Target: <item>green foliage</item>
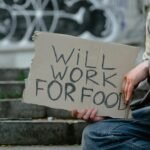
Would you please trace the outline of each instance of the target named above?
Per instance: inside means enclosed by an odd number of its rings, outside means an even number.
[[[16,79],[18,81],[24,81],[27,77],[26,73],[22,70],[21,70],[18,75]]]
[[[13,98],[21,98],[22,96],[22,94],[20,93],[14,92],[10,93],[12,92],[0,92],[0,99]]]

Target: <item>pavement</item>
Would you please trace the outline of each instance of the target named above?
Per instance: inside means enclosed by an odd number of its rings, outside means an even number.
[[[0,146],[0,150],[81,150],[81,147],[77,145],[72,145],[74,146]]]

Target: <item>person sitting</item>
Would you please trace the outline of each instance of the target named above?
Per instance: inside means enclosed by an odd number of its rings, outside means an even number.
[[[133,150],[144,150],[142,149],[149,150],[150,148],[150,106],[149,106],[145,104],[144,107],[140,107],[138,113],[134,116],[132,120],[118,119],[112,118],[106,119],[101,116],[97,116],[96,114],[97,110],[93,108],[94,109],[89,109],[81,111],[73,110],[71,115],[79,119],[83,119],[83,120],[95,122],[95,123],[90,124],[84,129],[82,137],[82,149],[85,150],[107,150],[111,149],[126,150],[132,149]],[[125,75],[124,78],[122,86],[122,91],[124,98],[124,102],[127,104],[132,95],[134,89],[140,82],[149,77],[150,73],[149,70],[150,66],[149,64],[150,60],[146,60],[138,65]],[[150,105],[150,94],[149,90],[147,95],[144,97],[142,101],[148,101]]]

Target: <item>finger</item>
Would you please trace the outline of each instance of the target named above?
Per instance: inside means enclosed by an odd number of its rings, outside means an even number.
[[[127,79],[125,75],[125,78],[124,76],[121,89],[122,97],[125,101],[125,88]]]
[[[86,113],[84,114],[83,119],[85,120],[89,120],[90,118],[90,116],[93,110],[93,107],[92,109],[88,109]]]
[[[128,103],[132,95],[133,91],[134,88],[132,84],[130,83],[128,86],[126,99],[126,105]]]
[[[85,109],[77,113],[77,118],[79,119],[83,119],[84,115],[87,113],[87,109]]]
[[[126,104],[127,94],[127,93],[129,82],[127,79],[126,82],[124,86],[124,101]]]
[[[91,113],[90,116],[91,121],[92,120],[96,117],[97,110],[98,109],[94,108]]]

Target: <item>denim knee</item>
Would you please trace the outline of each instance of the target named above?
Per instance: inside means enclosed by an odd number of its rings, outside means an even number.
[[[94,150],[98,149],[93,147],[97,147],[97,144],[96,146],[94,139],[93,141],[93,137],[95,130],[93,130],[93,124],[86,126],[83,131],[82,136],[82,150]]]
[[[99,148],[103,148],[103,149],[108,146],[110,145],[110,146],[115,142],[119,142],[118,137],[114,136],[112,133],[112,128],[110,127],[112,127],[108,122],[104,122],[102,121],[100,122],[94,123],[89,125],[83,130],[82,139],[82,150],[98,150]]]
[[[110,125],[110,123],[101,121],[99,122],[98,122],[90,124],[84,128],[82,136],[83,139],[85,140],[89,139],[88,140],[96,137],[97,136],[103,136],[112,134],[111,131],[113,126]]]
[[[82,138],[85,139],[89,138],[91,135],[91,131],[92,127],[89,125],[85,127],[82,134]]]
[[[108,123],[104,123],[103,125],[103,121],[99,121],[101,122],[98,122],[90,124],[84,128],[82,135],[82,144],[86,144],[86,145],[90,143],[97,142],[97,140],[103,137],[104,136],[105,136],[109,135],[108,128],[106,124]]]
[[[90,124],[86,127],[85,128],[83,132],[83,136],[86,137],[93,137],[94,135],[98,136],[97,135],[105,136],[115,134],[119,127],[120,129],[120,126],[124,126],[124,122],[119,122],[115,123],[110,121],[112,120],[108,121],[102,120],[104,121],[101,121]]]
[[[150,147],[150,142],[146,141],[143,140],[145,139],[139,138],[139,134],[140,136],[142,132],[144,136],[145,132],[136,126],[132,124],[132,122],[125,121],[119,120],[104,120],[99,122],[98,122],[91,124],[90,124],[84,129],[82,137],[82,150],[96,150],[100,149],[100,148],[104,150],[107,149],[131,149],[135,148],[141,150],[143,146],[147,144],[148,146],[146,147]],[[139,132],[137,131],[141,130],[141,132]]]

